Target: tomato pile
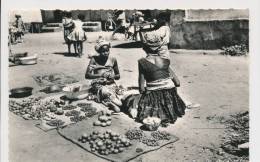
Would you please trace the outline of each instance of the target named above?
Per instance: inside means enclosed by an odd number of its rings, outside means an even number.
[[[170,140],[171,138],[170,134],[164,131],[156,131],[152,132],[149,136],[145,134],[142,130],[135,128],[136,129],[128,130],[125,135],[128,139],[133,140],[137,140],[142,143],[147,145],[148,146],[153,146],[151,147],[159,146],[159,141],[164,140]]]
[[[109,111],[105,112],[102,112],[102,116],[101,114],[98,118],[98,120],[97,120],[92,124],[95,126],[100,126],[104,127],[109,126],[112,124],[111,112]]]
[[[88,143],[90,146],[92,152],[97,152],[102,155],[116,154],[122,152],[127,148],[132,145],[130,141],[126,138],[110,130],[105,130],[107,131],[103,133],[97,132],[99,131],[94,131],[89,135],[88,136],[85,132],[78,140],[82,143]]]

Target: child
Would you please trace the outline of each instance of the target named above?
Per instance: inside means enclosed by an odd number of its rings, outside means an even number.
[[[85,18],[84,15],[79,14],[77,19],[75,20],[73,20],[73,25],[74,27],[72,32],[68,35],[68,39],[73,42],[75,53],[78,54],[79,57],[81,57],[83,53],[83,42],[87,40],[87,37],[85,32],[82,27],[83,26],[83,22],[82,22],[84,19]]]

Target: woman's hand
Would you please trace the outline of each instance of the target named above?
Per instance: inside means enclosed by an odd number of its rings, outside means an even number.
[[[110,73],[108,72],[104,72],[102,75],[102,77],[107,79],[108,77],[109,79]]]

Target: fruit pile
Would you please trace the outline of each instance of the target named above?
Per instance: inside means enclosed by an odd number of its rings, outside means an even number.
[[[15,114],[21,116],[26,119],[29,120],[29,119],[38,120],[43,117],[44,117],[47,110],[47,108],[44,103],[41,102],[41,98],[32,98],[32,97],[27,99],[21,100],[9,100],[9,110]]]
[[[92,107],[92,104],[88,103],[79,103],[76,105],[82,109],[79,109],[83,112],[85,112],[85,116],[88,117],[92,117],[97,114],[97,109],[94,107]]]
[[[97,118],[99,119],[94,122],[93,123],[94,126],[100,126],[104,127],[109,126],[112,124],[111,112],[110,111],[104,112],[105,111],[101,112],[102,114]]]
[[[125,135],[126,135],[127,138],[131,140],[138,140],[142,139],[143,135],[144,137],[144,132],[142,130],[135,128],[137,129],[128,130]]]
[[[94,131],[89,135],[88,136],[85,132],[78,140],[82,143],[86,143],[87,141],[90,146],[92,152],[97,152],[102,155],[116,154],[122,152],[128,147],[132,145],[130,141],[126,138],[122,136],[117,133],[110,131],[112,130],[107,130],[107,131],[103,133],[97,132],[99,131]]]
[[[170,140],[171,138],[170,134],[164,131],[156,131],[151,133],[151,135],[146,135],[142,130],[135,128],[136,129],[128,130],[125,135],[128,139],[133,140],[137,140],[142,143],[147,145],[148,146],[153,146],[151,147],[158,146],[159,146],[159,141],[164,140]]]
[[[168,132],[164,131],[154,131],[156,132],[152,132],[151,135],[154,139],[159,140],[170,140],[171,138],[171,136]]]

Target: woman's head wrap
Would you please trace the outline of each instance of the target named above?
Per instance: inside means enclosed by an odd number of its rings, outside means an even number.
[[[110,47],[111,47],[110,42],[105,40],[102,36],[99,36],[99,38],[96,42],[95,49],[97,52],[101,49],[100,48],[106,45]]]
[[[156,54],[161,57],[167,59],[169,59],[169,53],[167,44],[165,42],[164,38],[160,32],[156,31],[151,31],[153,32],[147,32],[143,34],[143,48],[146,52],[148,54]]]

